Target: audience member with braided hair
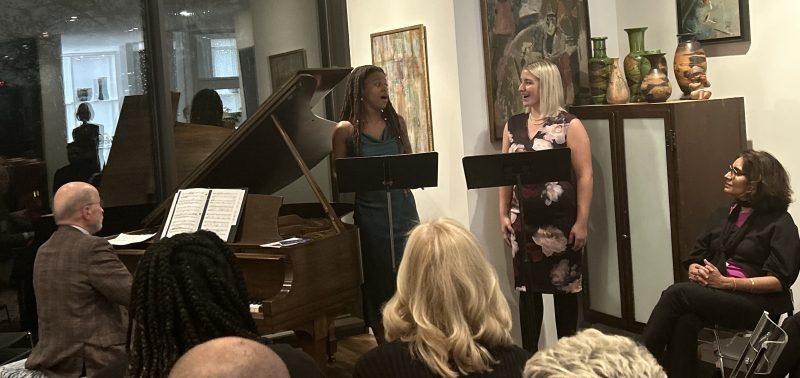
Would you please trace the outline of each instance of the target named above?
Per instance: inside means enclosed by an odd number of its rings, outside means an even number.
[[[514,344],[510,334],[512,322],[509,306],[499,287],[497,274],[487,260],[475,237],[466,228],[451,219],[439,219],[417,226],[410,234],[403,259],[398,270],[397,292],[384,307],[383,318],[388,343],[384,343],[361,357],[356,364],[353,376],[357,378],[378,377],[382,378],[467,377],[521,377],[524,364],[531,354]]]
[[[150,246],[140,260],[135,274],[131,298],[131,341],[129,375],[137,377],[165,377],[179,357],[191,348],[208,340],[228,336],[234,336],[269,343],[259,337],[255,324],[249,312],[249,299],[242,274],[233,254],[219,237],[209,231],[200,231],[190,234],[180,234],[160,241]],[[322,376],[310,356],[288,346],[275,344],[270,346],[284,361],[293,375],[307,377]]]
[[[371,327],[378,342],[383,343],[383,330],[380,312],[381,306],[395,293],[396,267],[401,259],[407,234],[419,221],[413,194],[407,190],[393,190],[391,194],[394,240],[390,241],[387,198],[384,191],[356,192],[354,219],[359,228],[364,275],[364,312],[367,325]],[[333,153],[335,158],[354,157],[366,157],[412,153],[405,122],[396,112],[388,96],[388,84],[386,75],[380,67],[367,65],[355,68],[349,76],[341,118],[333,137]],[[394,246],[395,256],[392,262],[391,242]]]

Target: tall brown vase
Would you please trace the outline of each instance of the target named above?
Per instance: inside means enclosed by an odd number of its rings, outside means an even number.
[[[647,59],[651,68],[644,77],[640,87],[641,93],[645,100],[650,103],[664,102],[669,98],[672,92],[672,88],[665,68],[659,68],[660,64],[664,59],[665,53],[660,52],[644,53],[643,57]]]
[[[678,34],[678,44],[674,56],[674,62],[673,67],[676,80],[683,94],[681,99],[707,99],[711,97],[711,91],[705,89],[711,86],[707,78],[707,61],[705,52],[701,45],[697,40],[696,35],[692,33],[686,33],[684,34]]]
[[[643,102],[644,100],[640,93],[640,86],[644,75],[649,69],[649,62],[641,56],[645,51],[644,38],[647,27],[632,28],[624,29],[628,35],[629,44],[630,50],[629,54],[625,57],[623,64],[625,75],[630,92],[630,102]]]
[[[619,66],[619,58],[611,58],[612,62],[610,69],[610,76],[606,96],[606,100],[608,104],[623,104],[628,102],[630,95],[628,86]]]

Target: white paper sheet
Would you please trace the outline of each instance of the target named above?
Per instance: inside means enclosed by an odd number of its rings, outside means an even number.
[[[121,246],[139,243],[146,241],[156,235],[156,233],[142,234],[138,234],[134,235],[132,234],[120,233],[118,236],[112,239],[108,240],[111,245],[117,246]]]

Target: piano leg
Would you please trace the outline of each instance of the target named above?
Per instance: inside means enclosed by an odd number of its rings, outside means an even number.
[[[331,363],[335,362],[335,354],[337,350],[337,339],[335,331],[335,320],[330,322],[328,329],[328,334],[329,336],[327,342],[327,362]]]
[[[328,350],[328,345],[330,325],[333,324],[334,317],[326,316],[321,316],[314,319],[313,323],[309,323],[302,327],[294,330],[300,342],[302,349],[312,357],[320,368],[324,370],[329,357]]]

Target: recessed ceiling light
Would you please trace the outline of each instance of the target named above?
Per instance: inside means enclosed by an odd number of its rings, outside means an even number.
[[[189,17],[194,15],[194,13],[187,10],[183,10],[179,12],[179,15],[186,17]]]

